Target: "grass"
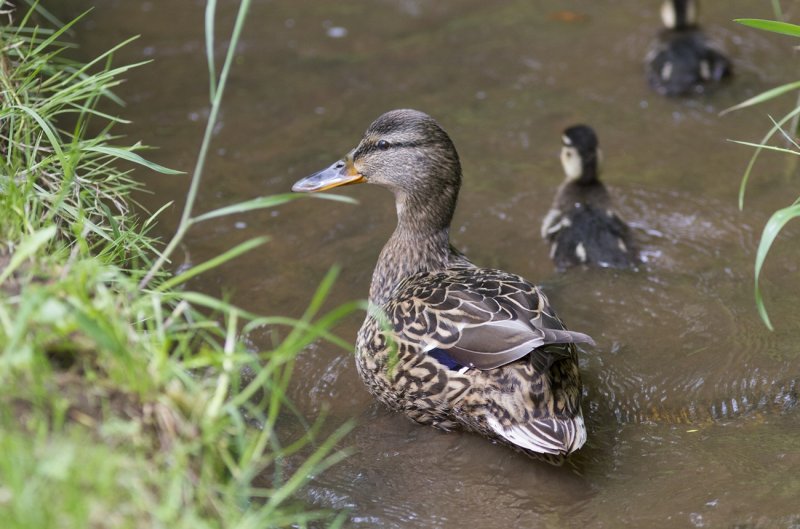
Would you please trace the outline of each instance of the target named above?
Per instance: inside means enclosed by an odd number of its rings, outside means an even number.
[[[292,438],[281,433],[284,421],[304,422],[285,397],[297,353],[313,341],[324,340],[350,352],[351,346],[331,333],[330,328],[362,304],[350,303],[323,314],[321,308],[337,273],[334,269],[323,281],[302,318],[261,317],[214,298],[181,288],[186,280],[267,242],[258,237],[176,276],[164,270],[172,248],[194,224],[226,214],[279,205],[295,196],[265,197],[199,214],[192,212],[210,136],[205,137],[177,236],[164,248],[149,234],[158,216],[137,217],[129,194],[139,186],[130,173],[131,164],[170,175],[177,172],[145,160],[141,144],[130,145],[112,131],[127,122],[101,109],[120,102],[113,92],[126,72],[143,64],[115,66],[113,53],[127,41],[84,64],[65,58],[72,45],[65,37],[81,17],[62,26],[45,27],[33,8],[15,14],[15,22],[0,27],[0,390],[0,525],[3,529],[114,527],[305,527],[310,523],[342,524],[341,515],[310,509],[297,500],[298,492],[311,476],[338,462],[347,453],[337,447],[350,424],[340,426],[324,436],[321,418]],[[268,326],[284,337],[273,349],[251,351],[243,339],[252,329]],[[210,59],[212,108],[219,108],[233,55],[229,52],[217,79]],[[243,0],[230,50],[234,49],[249,3]],[[209,2],[207,31],[213,32],[214,2]],[[253,486],[254,476],[269,476],[267,488]],[[214,112],[207,127],[214,127]]]
[[[770,150],[792,155],[800,155],[800,146],[795,139],[798,129],[798,119],[800,115],[800,81],[795,81],[770,89],[726,110],[722,114],[756,105],[776,98],[788,93],[798,94],[795,107],[778,121],[769,116],[772,126],[759,143],[734,140],[729,140],[755,149],[742,177],[739,193],[739,207],[743,210],[744,204],[745,190],[756,161],[763,150]],[[754,294],[756,306],[762,321],[770,330],[774,329],[767,311],[759,283],[759,278],[768,254],[776,238],[785,225],[793,219],[800,217],[800,192],[796,201],[772,213],[763,229],[756,255],[754,270]],[[737,19],[736,22],[752,28],[800,38],[800,26],[782,21],[755,19]],[[786,146],[777,146],[769,143],[778,132],[785,142]],[[780,2],[773,2],[776,17],[781,18]]]

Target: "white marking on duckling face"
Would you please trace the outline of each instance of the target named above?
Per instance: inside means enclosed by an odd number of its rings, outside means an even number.
[[[670,79],[673,71],[673,64],[670,62],[665,62],[661,70],[660,75],[663,81],[667,81]]]
[[[587,258],[586,251],[584,247],[583,243],[578,243],[577,247],[576,245],[575,251],[576,255],[581,263],[585,263]]]
[[[562,135],[562,143],[566,146],[572,146],[573,144],[572,140],[566,135]]]
[[[661,16],[664,26],[670,29],[674,29],[676,25],[676,14],[673,2],[672,0],[665,0],[662,5],[660,11]]]
[[[711,79],[711,68],[708,60],[702,60],[700,63],[700,75],[703,80],[708,81]]]
[[[583,172],[583,166],[581,157],[578,151],[575,147],[567,146],[563,146],[561,152],[561,162],[566,175],[567,180],[576,180],[580,178]]]
[[[677,15],[674,3],[676,0],[665,0],[661,7],[660,12],[663,24],[670,29],[675,29],[677,24]],[[688,0],[687,2],[685,16],[685,24],[690,26],[696,24],[698,19],[698,6],[696,0]]]

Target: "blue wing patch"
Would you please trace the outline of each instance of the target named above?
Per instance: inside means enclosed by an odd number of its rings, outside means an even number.
[[[436,348],[432,350],[427,352],[427,354],[434,358],[449,369],[452,370],[459,370],[465,367],[465,366],[457,362],[444,350],[439,348]]]

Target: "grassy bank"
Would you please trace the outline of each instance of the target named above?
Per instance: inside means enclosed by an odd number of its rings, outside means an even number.
[[[324,339],[349,350],[349,346],[329,333],[328,328],[355,306],[341,307],[322,316],[319,311],[334,274],[326,278],[302,319],[263,318],[181,286],[190,277],[265,242],[257,239],[175,277],[164,271],[168,256],[149,234],[157,216],[138,216],[133,210],[129,193],[138,187],[130,167],[176,174],[143,159],[140,146],[127,144],[115,131],[126,122],[107,110],[117,101],[113,91],[127,70],[144,65],[115,65],[112,49],[85,64],[66,59],[71,47],[66,30],[74,24],[48,29],[33,11],[17,11],[13,23],[0,28],[0,320],[0,525],[3,529],[114,527],[239,527],[304,526],[313,520],[339,521],[332,513],[307,510],[293,498],[309,477],[345,456],[334,448],[347,428],[321,439],[318,420],[300,438],[286,439],[279,436],[279,421],[294,420],[284,397],[296,354],[313,340]],[[285,338],[274,350],[252,351],[242,339],[250,329],[271,325]],[[278,205],[289,198],[274,197],[188,218],[188,225],[229,212]],[[251,485],[254,475],[267,472],[273,477],[270,489],[256,489]],[[195,194],[202,170],[202,159],[191,181]],[[218,84],[211,83],[221,101],[225,73]]]

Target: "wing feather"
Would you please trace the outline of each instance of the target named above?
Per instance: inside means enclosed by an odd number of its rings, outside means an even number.
[[[538,288],[516,275],[489,269],[463,268],[434,273],[423,273],[412,276],[398,286],[398,294],[389,310],[394,328],[399,338],[416,345],[422,353],[438,349],[443,350],[459,364],[485,370],[496,368],[519,359],[546,345],[565,343],[595,343],[587,334],[567,330],[551,309],[547,300]],[[568,355],[570,348],[547,348],[536,353],[545,355]]]

